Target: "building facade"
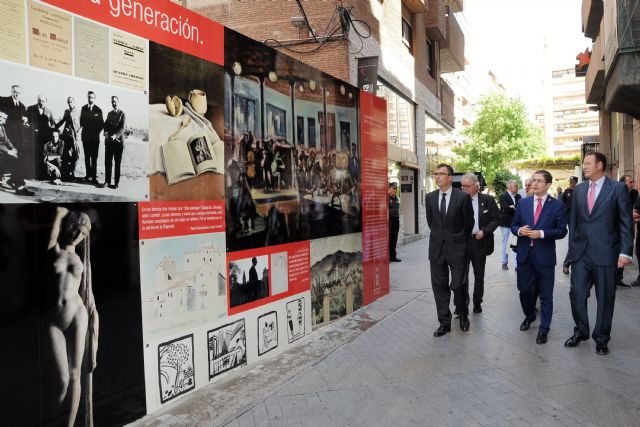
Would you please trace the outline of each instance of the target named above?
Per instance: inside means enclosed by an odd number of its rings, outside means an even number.
[[[610,164],[608,174],[614,179],[626,174],[631,174],[637,179],[640,173],[640,7],[640,0],[582,0],[582,30],[585,36],[593,40],[592,52],[585,79],[585,98],[588,103],[596,105],[599,111],[600,132],[598,144],[583,144],[583,151],[596,148],[608,157]]]
[[[585,99],[585,77],[576,76],[575,67],[570,67],[546,71],[543,82],[544,104],[535,114],[535,122],[543,131],[548,156],[565,156],[579,154],[584,143],[599,143],[599,120],[598,113],[588,105]]]
[[[425,192],[427,123],[435,122],[448,129],[455,127],[454,92],[441,75],[464,70],[464,35],[455,15],[463,10],[463,0],[412,0],[394,1],[366,0],[362,1],[346,0],[339,3],[323,1],[288,2],[265,0],[246,1],[236,0],[187,0],[186,6],[243,34],[262,42],[314,67],[358,86],[358,66],[362,58],[374,58],[376,80],[375,93],[387,100],[389,179],[400,183],[401,217],[401,229],[400,242],[424,236],[427,230],[424,201]]]

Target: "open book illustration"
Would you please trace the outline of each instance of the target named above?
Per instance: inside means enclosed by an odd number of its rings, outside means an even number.
[[[204,134],[197,134],[186,140],[172,138],[161,146],[161,155],[163,164],[166,171],[167,181],[169,185],[193,178],[207,171],[219,173],[223,173],[218,168],[219,160],[215,158],[216,154],[208,137]]]

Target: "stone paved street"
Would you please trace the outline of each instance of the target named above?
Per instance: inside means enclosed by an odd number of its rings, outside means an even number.
[[[310,335],[291,351],[243,370],[236,374],[201,390],[153,415],[139,421],[134,425],[191,426],[399,426],[532,425],[549,426],[618,425],[623,426],[640,425],[640,288],[618,289],[609,356],[595,355],[595,342],[589,341],[574,349],[563,348],[563,343],[573,332],[568,294],[569,278],[557,267],[554,315],[547,345],[535,344],[538,321],[528,332],[520,332],[519,325],[523,319],[515,285],[515,271],[501,271],[498,251],[488,259],[484,311],[471,316],[471,328],[465,334],[454,321],[452,333],[440,338],[431,336],[438,325],[426,258],[428,242],[424,239],[398,249],[398,256],[404,261],[391,265],[392,292],[375,303]],[[633,265],[625,270],[625,282],[631,283],[639,270]],[[558,253],[561,260],[566,252],[566,239],[559,243]],[[589,302],[591,322],[595,317],[595,295]]]

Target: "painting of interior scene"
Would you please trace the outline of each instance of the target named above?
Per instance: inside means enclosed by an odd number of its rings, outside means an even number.
[[[343,82],[311,68],[285,55],[225,28],[225,123],[224,138],[226,180],[225,185],[227,245],[229,251],[234,251],[357,232],[361,231],[361,206],[360,149],[358,137],[357,89]]]

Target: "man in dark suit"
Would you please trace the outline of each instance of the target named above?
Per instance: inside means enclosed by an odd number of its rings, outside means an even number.
[[[577,186],[574,192],[569,227],[569,259],[572,265],[570,297],[573,317],[575,324],[573,335],[565,342],[565,347],[574,347],[589,337],[589,322],[587,308],[587,302],[592,284],[594,284],[598,306],[595,326],[591,336],[596,343],[596,354],[605,355],[609,353],[608,344],[610,337],[615,300],[616,286],[616,267],[621,268],[629,264],[632,258],[632,222],[630,202],[626,187],[623,183],[612,180],[605,176],[607,160],[603,154],[596,152],[589,152],[583,158],[583,172],[587,180]]]
[[[518,185],[516,180],[510,180],[507,184],[507,191],[500,195],[499,199],[500,209],[500,227],[502,235],[501,261],[503,270],[508,270],[508,261],[509,239],[511,235],[510,228],[516,207],[521,198],[520,194],[518,194]]]
[[[578,182],[578,178],[575,176],[571,176],[569,179],[569,187],[565,189],[562,195],[561,201],[563,202],[565,211],[565,216],[568,224],[569,221],[572,203],[572,199],[573,193]],[[563,273],[569,276],[570,272],[568,258],[568,251],[563,262]]]
[[[389,182],[388,187],[388,200],[389,222],[389,262],[399,262],[402,260],[397,257],[396,248],[400,224],[400,202],[397,196],[397,182]]]
[[[120,180],[121,162],[125,141],[126,119],[125,113],[119,107],[119,98],[116,96],[112,96],[111,99],[113,110],[109,112],[104,126],[105,142],[105,181],[100,187],[108,186],[117,190]],[[115,178],[114,185],[111,184],[112,169],[114,165],[115,162],[114,174]]]
[[[26,109],[33,137],[31,150],[33,154],[34,163],[33,168],[33,175],[37,178],[43,178],[44,170],[42,166],[44,163],[44,147],[48,142],[52,140],[52,133],[55,126],[56,122],[50,109],[46,106],[47,98],[42,95],[38,95],[36,104],[30,106]]]
[[[474,274],[473,313],[481,313],[484,291],[484,281],[486,261],[486,257],[492,254],[494,250],[494,232],[498,226],[499,222],[499,211],[496,203],[494,197],[480,193],[480,184],[476,175],[472,173],[467,173],[461,178],[462,189],[469,194],[471,198],[474,217],[474,224],[472,230],[472,234],[469,241],[469,253],[467,265],[467,269],[469,269],[469,263],[472,265]],[[469,302],[469,281],[467,272],[466,279],[466,301]]]
[[[96,165],[98,156],[100,139],[100,133],[104,126],[103,114],[101,110],[95,103],[96,95],[92,90],[87,93],[88,99],[88,103],[81,108],[80,119],[80,125],[82,130],[81,139],[83,143],[85,165],[86,171],[85,181],[91,181],[96,182],[97,167]]]
[[[440,188],[426,195],[426,217],[430,229],[429,246],[429,256],[432,288],[434,293],[440,327],[433,333],[437,338],[451,331],[451,312],[449,308],[451,293],[453,291],[456,310],[460,317],[460,327],[464,332],[469,329],[467,292],[465,292],[468,246],[474,222],[470,195],[452,187],[453,168],[445,164],[438,164],[435,175],[436,185]],[[451,282],[449,282],[449,273],[451,273]]]
[[[11,96],[7,97],[0,97],[0,111],[4,112],[6,117],[6,121],[4,126],[6,138],[12,143],[14,148],[17,152],[17,157],[13,163],[10,185],[16,189],[16,194],[30,196],[35,193],[27,189],[24,180],[30,176],[29,170],[34,160],[32,151],[30,152],[26,139],[29,127],[28,117],[25,105],[21,102],[19,98],[21,91],[19,85],[13,85],[11,89]]]
[[[555,240],[564,238],[567,233],[565,214],[563,204],[548,194],[553,178],[547,170],[538,170],[532,176],[532,189],[533,195],[521,200],[516,209],[511,228],[512,233],[518,236],[517,249],[517,283],[520,294],[520,301],[525,317],[519,329],[526,332],[535,318],[535,304],[534,283],[538,283],[538,291],[541,303],[540,314],[541,319],[536,343],[541,344],[546,343],[553,311],[553,295],[556,259]]]

